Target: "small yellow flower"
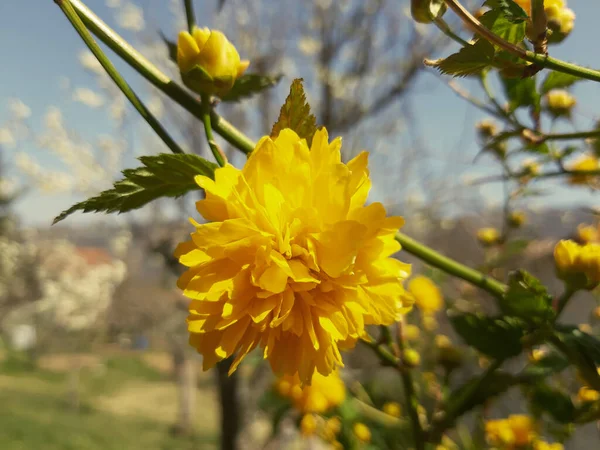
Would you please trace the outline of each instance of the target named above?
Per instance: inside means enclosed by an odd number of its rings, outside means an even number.
[[[353,425],[353,430],[354,434],[357,438],[359,440],[364,443],[367,443],[371,441],[371,431],[365,424],[358,422]]]
[[[526,220],[526,216],[524,212],[520,211],[512,211],[508,217],[508,221],[511,227],[516,228],[518,228],[525,224]]]
[[[498,134],[498,126],[492,119],[486,119],[481,121],[476,124],[476,129],[479,136],[481,140],[485,142],[491,138]]]
[[[439,326],[439,324],[436,318],[432,315],[425,315],[422,319],[423,328],[428,331],[431,332],[435,331]]]
[[[582,246],[570,240],[561,240],[555,247],[554,252],[554,256],[558,277],[577,287],[589,289],[593,289],[600,281],[600,244],[587,244]]]
[[[524,182],[525,181],[530,177],[534,177],[540,173],[540,165],[534,160],[529,158],[525,160],[524,159],[522,166],[522,172],[525,178]]]
[[[575,13],[567,7],[565,0],[544,0],[544,7],[548,22],[548,26],[552,32],[548,38],[550,43],[556,43],[560,42],[571,32],[574,27]],[[532,13],[531,0],[515,0],[515,2],[521,6],[530,17]]]
[[[587,172],[591,172],[600,170],[600,162],[596,156],[590,154],[582,157],[573,163],[568,169],[572,171]],[[569,179],[569,183],[572,185],[598,186],[598,176],[590,175],[578,174],[576,175],[572,175]]]
[[[600,320],[600,306],[597,307],[592,310],[592,315],[595,320]]]
[[[408,289],[415,299],[416,306],[425,314],[433,314],[440,310],[444,306],[442,293],[435,283],[430,279],[422,275],[418,275],[410,280],[408,284]]]
[[[195,205],[209,223],[192,222],[195,228],[190,241],[179,244],[174,255],[189,269],[178,279],[178,286],[191,301],[187,323],[191,343],[203,356],[203,368],[207,370],[221,360],[236,355],[230,371],[234,372],[242,359],[256,347],[260,347],[276,375],[298,375],[303,382],[308,384],[315,371],[325,376],[343,365],[340,349],[354,348],[357,340],[365,336],[365,327],[369,325],[389,325],[399,320],[413,300],[404,290],[402,281],[409,276],[411,266],[391,257],[401,248],[394,237],[404,221],[401,217],[387,217],[382,203],[365,204],[371,184],[368,169],[368,154],[364,151],[346,164],[341,161],[341,138],[330,141],[327,132],[323,127],[314,134],[311,148],[290,129],[283,129],[277,138],[263,137],[241,171],[230,165],[215,169],[215,179],[197,175],[196,182],[206,191],[206,197]]]
[[[580,224],[577,228],[577,236],[579,241],[583,244],[594,243],[598,243],[600,240],[600,235],[598,227],[590,225],[584,224]]]
[[[394,417],[399,418],[401,415],[401,407],[399,403],[395,402],[388,402],[383,405],[383,411],[387,414]]]
[[[340,433],[342,426],[341,420],[337,417],[331,417],[325,422],[324,431],[325,436],[327,441],[335,441],[335,437]]]
[[[551,91],[546,94],[546,104],[548,109],[553,115],[557,117],[562,116],[569,116],[573,108],[577,102],[576,98],[566,90],[555,89]]]
[[[405,349],[402,356],[402,360],[405,365],[412,368],[419,366],[421,361],[421,356],[416,350],[408,348],[406,349]]]
[[[177,53],[177,61],[184,83],[190,88],[199,93],[222,95],[231,89],[236,79],[242,75],[249,65],[249,61],[241,59],[236,49],[222,32],[205,28],[195,28],[192,34],[186,31],[180,32],[178,40]]]
[[[590,402],[595,402],[599,400],[600,400],[600,392],[597,391],[587,387],[581,387],[577,395],[577,399],[581,402],[583,403]]]
[[[344,400],[346,396],[346,388],[337,371],[328,376],[324,376],[317,373],[313,376],[311,385],[302,385],[301,381],[298,376],[291,376],[287,375],[276,381],[275,386],[277,392],[284,397],[289,398],[296,409],[303,413],[316,413],[321,414],[341,404]],[[286,390],[279,387],[282,384],[290,387]]]
[[[477,231],[477,238],[482,245],[486,246],[490,246],[496,244],[500,238],[500,234],[498,230],[494,228],[489,227],[487,228],[482,228]]]
[[[312,414],[305,414],[302,418],[300,424],[300,428],[304,436],[310,436],[314,435],[317,429],[317,421],[316,417]]]
[[[535,423],[531,417],[523,415],[510,415],[507,419],[493,420],[487,422],[485,426],[486,430],[486,437],[489,443],[496,446],[513,448],[516,447],[524,447],[530,445],[535,441],[536,433],[536,427]]]
[[[548,353],[548,350],[545,348],[535,348],[537,349],[533,349],[530,355],[530,360],[534,362],[538,362],[545,358],[545,357]]]
[[[403,327],[404,340],[405,339],[409,341],[415,341],[419,339],[420,335],[420,330],[418,326],[412,324],[408,324]]]
[[[533,446],[533,450],[564,450],[564,446],[562,444],[558,443],[551,443],[551,444],[544,441],[536,441]]]

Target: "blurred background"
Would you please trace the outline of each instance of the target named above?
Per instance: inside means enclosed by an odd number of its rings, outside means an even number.
[[[136,157],[168,151],[128,103],[52,1],[0,2],[0,52],[4,62],[0,85],[0,449],[86,449],[305,448],[292,428],[271,440],[271,418],[260,409],[261,397],[273,381],[259,354],[241,367],[236,377],[228,380],[218,371],[201,372],[201,357],[188,347],[185,322],[187,303],[174,285],[180,269],[171,256],[176,243],[185,239],[191,230],[186,218],[196,215],[192,198],[155,202],[141,211],[121,216],[78,214],[51,228],[52,219],[74,203],[111,186],[122,169],[137,166]],[[463,89],[478,97],[483,92],[476,81],[444,78],[421,61],[446,55],[458,48],[434,27],[419,26],[411,20],[408,1],[392,0],[346,1],[226,0],[220,12],[216,1],[195,2],[199,25],[224,30],[243,58],[252,61],[249,71],[284,76],[276,87],[239,104],[218,106],[219,113],[255,140],[270,131],[293,78],[304,77],[308,98],[320,123],[344,139],[343,155],[347,161],[363,148],[371,151],[372,201],[382,201],[390,212],[406,217],[406,232],[465,263],[480,267],[489,262],[489,255],[478,244],[474,234],[481,226],[502,226],[503,184],[471,185],[473,179],[503,173],[494,158],[486,154],[474,161],[480,149],[475,124],[487,116],[455,93]],[[555,178],[535,184],[539,192],[517,205],[528,213],[528,224],[519,231],[519,253],[496,262],[495,275],[502,277],[518,263],[548,282],[553,278],[552,248],[557,239],[571,236],[579,223],[595,224],[596,199],[591,191],[566,189]],[[186,25],[182,0],[88,0],[87,6],[176,81],[179,75],[161,35],[174,42]],[[199,123],[107,50],[109,56],[157,117],[188,150],[210,158]],[[597,38],[598,4],[573,0],[577,26],[568,40],[553,49],[554,55],[587,66],[597,65],[597,52],[589,50]],[[599,115],[600,91],[593,83],[580,83],[572,90],[579,101],[569,122],[555,124],[555,129],[592,129]],[[363,348],[347,356],[349,381],[375,385],[388,375]],[[583,295],[569,306],[565,319],[576,324],[586,321],[594,302]],[[432,274],[449,298],[476,296],[465,284]],[[243,165],[244,157],[219,140],[232,164]],[[449,17],[454,29],[466,37],[470,35]]]

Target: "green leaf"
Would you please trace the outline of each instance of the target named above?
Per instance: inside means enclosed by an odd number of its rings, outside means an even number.
[[[175,42],[171,41],[161,32],[159,33],[163,41],[167,47],[168,49],[169,58],[177,64],[177,45]]]
[[[290,92],[284,104],[281,108],[278,120],[274,125],[271,132],[271,137],[275,138],[279,135],[280,131],[286,128],[289,128],[296,132],[300,138],[305,138],[310,145],[313,136],[317,129],[316,122],[316,118],[310,111],[310,107],[307,102],[302,83],[303,79],[295,79],[290,86]]]
[[[220,97],[223,102],[236,102],[244,98],[249,97],[266,89],[274,86],[278,83],[282,76],[283,75],[277,75],[273,77],[257,74],[246,74],[236,80],[231,90],[224,95]]]
[[[486,40],[480,39],[475,44],[465,46],[457,53],[451,55],[444,59],[432,60],[425,60],[425,64],[432,67],[436,67],[441,73],[451,75],[458,77],[465,77],[478,74],[488,67],[493,63],[495,52],[494,46]]]
[[[522,375],[528,378],[530,377],[535,378],[543,378],[561,372],[567,368],[570,364],[569,360],[557,352],[551,352],[538,361],[531,363],[523,370]]]
[[[76,211],[90,212],[121,213],[137,209],[158,198],[165,197],[179,197],[190,191],[200,189],[193,178],[197,175],[203,175],[213,178],[215,169],[219,166],[196,155],[188,154],[161,154],[154,156],[144,156],[139,158],[144,166],[133,169],[127,169],[123,171],[124,179],[116,182],[113,188],[102,192],[97,196],[76,204],[63,212],[53,220],[54,225]]]
[[[480,352],[490,357],[501,360],[519,355],[522,351],[521,339],[525,334],[525,324],[518,319],[509,317],[505,318],[495,318],[474,314],[466,314],[451,317],[450,320],[455,330],[468,345],[473,347]]]
[[[489,375],[485,382],[481,383],[479,377],[474,377],[468,380],[462,385],[456,389],[448,396],[449,401],[445,409],[454,411],[453,403],[458,405],[455,416],[459,416],[505,392],[512,387],[518,384],[519,380],[509,373],[497,371]],[[468,394],[468,401],[464,402],[461,400]]]
[[[479,19],[484,26],[494,33],[510,43],[519,44],[524,40],[526,33],[526,23],[524,20],[518,21],[511,21],[501,9],[493,9],[488,11]]]
[[[566,424],[574,421],[577,411],[570,397],[562,392],[552,388],[545,384],[536,384],[535,388],[531,392],[530,402],[532,410],[541,416],[545,413],[549,414],[557,422]]]
[[[552,307],[552,296],[548,294],[547,290],[539,280],[524,270],[518,270],[510,274],[508,284],[509,288],[503,298],[500,300],[499,305],[502,312],[507,315],[520,317],[529,321],[533,319],[549,320],[555,316],[555,311]]]
[[[489,6],[493,10],[497,9],[501,11],[508,20],[514,22],[522,22],[528,20],[529,16],[518,4],[511,0],[487,0],[484,4],[484,6]]]
[[[550,91],[554,89],[560,89],[569,87],[575,83],[582,80],[581,78],[573,75],[555,71],[551,71],[545,79],[542,85],[541,90],[541,94],[543,95]]]
[[[502,78],[505,94],[509,101],[510,113],[520,107],[532,107],[537,111],[539,111],[541,98],[536,89],[536,85],[534,76],[529,78]]]

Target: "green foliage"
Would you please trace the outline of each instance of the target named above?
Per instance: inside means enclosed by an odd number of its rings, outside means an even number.
[[[483,4],[489,7],[493,10],[497,10],[501,11],[506,18],[510,21],[514,23],[520,23],[525,21],[529,18],[527,14],[518,4],[511,0],[488,0]]]
[[[582,80],[581,78],[576,76],[560,72],[555,71],[551,71],[547,76],[544,81],[541,87],[541,93],[542,95],[554,89],[559,89],[566,88],[571,86],[575,83]]]
[[[558,422],[566,424],[574,421],[576,414],[576,409],[570,397],[566,394],[543,383],[535,386],[530,393],[531,410],[541,416],[546,413]]]
[[[510,274],[508,286],[510,286],[504,297],[500,300],[499,305],[503,313],[510,316],[516,316],[528,321],[536,319],[543,320],[548,320],[554,317],[555,312],[552,306],[552,296],[548,294],[547,290],[539,280],[524,270],[519,270]]]
[[[464,314],[451,317],[451,322],[455,330],[467,344],[482,353],[492,358],[502,360],[519,355],[523,349],[521,340],[525,334],[525,324],[519,319],[507,317],[505,318],[496,318],[475,314]]]
[[[505,40],[513,44],[519,44],[524,40],[526,32],[526,22],[522,20],[515,21],[510,19],[501,9],[492,9],[484,14],[480,19],[481,23],[491,31]]]
[[[237,79],[236,80],[231,90],[219,98],[225,102],[237,102],[244,98],[248,98],[257,93],[274,86],[278,83],[282,76],[283,75],[269,76],[254,74],[246,74]]]
[[[452,75],[458,77],[465,77],[479,74],[493,63],[495,52],[494,46],[486,40],[478,40],[475,44],[469,45],[464,47],[458,52],[449,56],[445,59],[431,60],[426,60],[425,63],[430,66],[435,67],[442,73]]]
[[[310,111],[310,107],[307,102],[302,83],[303,79],[295,79],[290,86],[290,92],[284,104],[281,108],[278,120],[273,126],[271,133],[271,137],[275,137],[279,135],[280,131],[286,128],[289,128],[296,132],[300,138],[305,138],[310,145],[313,136],[317,129],[316,122],[316,118]]]
[[[168,50],[168,54],[170,59],[177,64],[177,45],[175,42],[171,41],[161,32],[160,31],[160,35]]]
[[[504,88],[505,94],[509,101],[509,108],[511,112],[521,107],[531,107],[536,111],[540,111],[540,106],[541,98],[536,89],[535,77],[527,78],[511,78],[503,77],[502,81]]]
[[[551,352],[539,360],[531,363],[523,370],[522,375],[528,378],[542,378],[559,373],[566,369],[570,365],[569,360],[562,355],[556,352]]]
[[[117,181],[112,189],[102,192],[97,196],[76,204],[63,212],[53,220],[53,225],[77,211],[92,212],[121,213],[137,209],[154,200],[163,197],[179,197],[190,191],[200,189],[193,179],[197,175],[204,175],[212,178],[217,165],[196,155],[186,154],[161,154],[156,156],[144,156],[139,158],[144,166],[133,169],[127,169],[123,171],[124,179]]]

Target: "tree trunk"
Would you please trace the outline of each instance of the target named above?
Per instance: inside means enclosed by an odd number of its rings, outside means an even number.
[[[229,358],[217,364],[217,372],[221,409],[221,450],[237,450],[237,440],[241,425],[241,419],[240,403],[238,397],[238,376],[237,372],[228,377],[228,371],[234,358]]]

